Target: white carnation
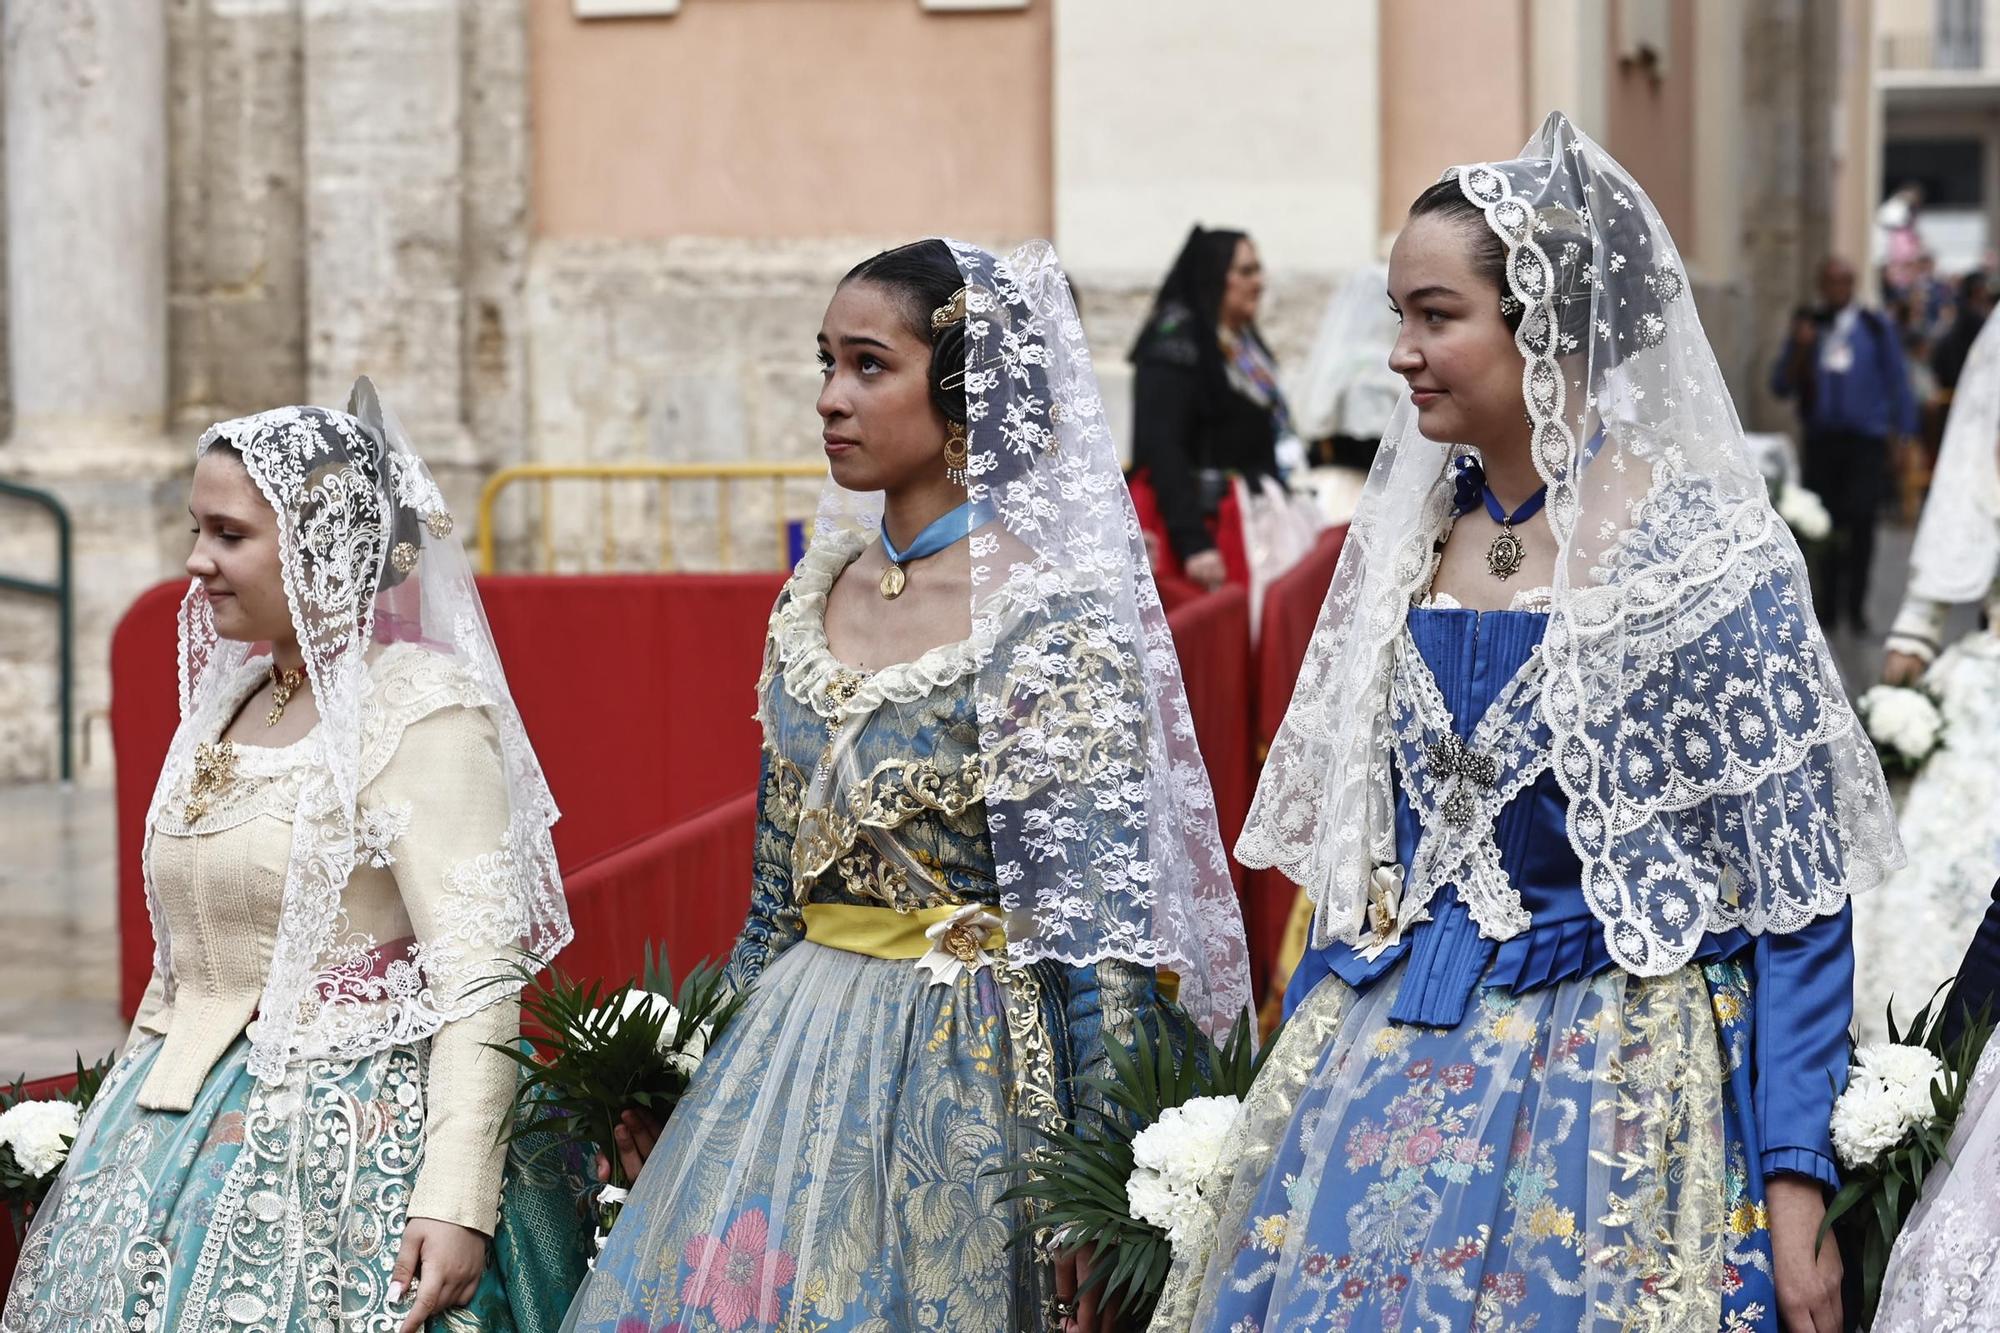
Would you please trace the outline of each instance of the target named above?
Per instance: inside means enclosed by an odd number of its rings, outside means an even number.
[[[1878,684],[1862,694],[1859,704],[1868,734],[1877,744],[1889,746],[1912,761],[1921,761],[1935,749],[1942,733],[1943,719],[1936,705],[1921,690]]]
[[[1882,1082],[1897,1095],[1918,1101],[1923,1107],[1930,1107],[1930,1089],[1933,1083],[1944,1076],[1944,1067],[1938,1056],[1927,1048],[1899,1043],[1878,1043],[1861,1047],[1856,1053],[1855,1064],[1858,1069]]]
[[[1165,1111],[1157,1122],[1140,1131],[1133,1140],[1135,1168],[1127,1183],[1127,1201],[1133,1217],[1165,1231],[1177,1257],[1185,1257],[1182,1252],[1203,1216],[1203,1194],[1219,1174],[1224,1144],[1241,1108],[1236,1097],[1202,1097]]]
[[[57,1100],[30,1100],[20,1102],[0,1114],[0,1145],[11,1149],[16,1161],[28,1176],[38,1178],[52,1174],[63,1164],[80,1123],[80,1109],[72,1102]]]
[[[1863,1047],[1857,1052],[1848,1087],[1835,1103],[1830,1126],[1836,1154],[1849,1169],[1863,1168],[1905,1141],[1912,1132],[1935,1121],[1936,1114],[1932,1096],[1933,1084],[1945,1075],[1937,1055],[1923,1048],[1900,1044],[1882,1043]]]
[[[1817,493],[1787,481],[1781,488],[1776,507],[1780,516],[1801,540],[1812,541],[1822,540],[1830,535],[1832,528],[1831,516]]]

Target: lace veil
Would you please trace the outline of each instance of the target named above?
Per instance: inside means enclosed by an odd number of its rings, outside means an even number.
[[[1693,302],[1678,253],[1651,201],[1615,160],[1556,113],[1515,159],[1447,172],[1505,246],[1503,310],[1515,319],[1535,465],[1549,488],[1545,514],[1558,548],[1534,743],[1546,745],[1569,806],[1568,835],[1583,868],[1583,890],[1617,964],[1638,975],[1664,975],[1686,962],[1708,930],[1795,931],[1902,862],[1890,801],[1874,752],[1857,725],[1812,610],[1797,544],[1773,512]],[[1406,400],[1392,416],[1237,853],[1244,865],[1277,866],[1316,900],[1316,938],[1361,941],[1372,868],[1395,861],[1388,697],[1392,652],[1450,514],[1449,443],[1425,439]]]
[[[997,519],[971,536],[974,673],[987,817],[1012,963],[1052,959],[1080,966],[1111,957],[1178,973],[1181,1003],[1209,1030],[1224,1030],[1250,1002],[1249,972],[1241,919],[1174,647],[1111,437],[1081,323],[1063,271],[1047,242],[1029,242],[1003,258],[966,243],[948,241],[967,286],[966,386],[969,498],[993,506]],[[814,544],[873,539],[881,522],[881,494],[848,492],[829,482],[818,516]]]
[[[1981,601],[2000,573],[2000,320],[1989,318],[1971,347],[1955,389],[1930,493],[1925,503],[1912,552],[1910,593],[1929,601],[1958,604]]]
[[[217,424],[202,435],[197,452],[231,446],[278,517],[283,585],[320,715],[305,742],[315,748],[301,785],[274,949],[247,1064],[256,1078],[277,1083],[295,1058],[355,1058],[391,1044],[413,1042],[519,988],[483,985],[493,960],[518,947],[540,962],[551,958],[572,936],[549,831],[558,813],[509,692],[466,557],[435,481],[367,379],[356,382],[347,412],[295,405]],[[410,644],[431,656],[426,677],[440,686],[438,702],[482,707],[494,724],[506,783],[509,816],[502,845],[454,872],[449,931],[383,958],[384,946],[346,926],[341,898],[358,858],[357,808],[364,772],[366,719],[383,701],[369,661],[391,644]],[[268,647],[219,639],[206,590],[196,579],[185,594],[179,617],[180,722],[155,793],[148,828],[194,761],[199,743],[217,734],[241,699],[246,676],[268,669]],[[151,880],[148,856],[147,890],[161,975],[171,975],[172,941]]]
[[[2000,1050],[2000,1041],[1990,1039],[1977,1067],[1957,1125],[1946,1148],[1946,1161],[1926,1177],[1920,1198],[1896,1240],[1883,1276],[1882,1296],[1872,1328],[1884,1333],[1964,1333],[2000,1327],[2000,1203],[1992,1189],[2000,1174]]]
[[[1397,335],[1397,322],[1385,299],[1386,264],[1366,265],[1345,279],[1327,301],[1306,367],[1293,400],[1296,430],[1303,440],[1316,441],[1332,436],[1379,440],[1395,405],[1405,396],[1403,383],[1386,364]]]

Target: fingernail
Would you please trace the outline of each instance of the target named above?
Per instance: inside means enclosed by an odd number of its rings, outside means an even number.
[[[394,1281],[389,1285],[387,1293],[388,1301],[392,1305],[401,1302],[404,1290],[404,1283],[400,1281]]]

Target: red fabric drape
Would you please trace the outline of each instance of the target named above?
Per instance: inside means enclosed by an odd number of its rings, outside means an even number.
[[[1267,588],[1259,643],[1256,650],[1255,772],[1283,718],[1330,585],[1347,532],[1346,524],[1325,531],[1308,555]],[[1274,968],[1298,888],[1275,868],[1244,871],[1243,896],[1246,933],[1258,988],[1281,987],[1289,977],[1274,977]]]
[[[1333,577],[1348,529],[1344,524],[1322,531],[1314,547],[1294,567],[1272,582],[1266,592],[1257,661],[1258,692],[1255,732],[1260,760],[1282,720]]]
[[[760,737],[752,715],[768,614],[784,576],[768,573],[739,575],[496,576],[479,580],[480,591],[509,682],[563,817],[554,830],[558,855],[566,868],[647,835],[755,785]],[[152,942],[140,869],[144,815],[178,717],[174,669],[175,615],[185,584],[154,587],[136,601],[114,633],[111,651],[113,736],[117,754],[122,1002],[127,1013],[135,1010],[151,972]]]
[[[569,975],[618,985],[639,974],[648,941],[664,947],[677,979],[705,958],[725,959],[744,921],[750,898],[758,794],[753,790],[570,871],[565,883],[577,938],[559,959],[559,966]]]
[[[1244,823],[1252,788],[1252,753],[1249,729],[1251,688],[1248,598],[1243,588],[1227,586],[1186,603],[1170,613],[1167,620],[1175,641],[1201,756],[1210,776],[1224,845],[1231,848]],[[1240,889],[1242,871],[1231,862]]]

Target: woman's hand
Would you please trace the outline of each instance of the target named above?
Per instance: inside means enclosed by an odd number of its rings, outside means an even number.
[[[614,1145],[624,1177],[629,1182],[637,1179],[646,1161],[655,1147],[663,1127],[647,1113],[636,1109],[628,1109],[622,1113],[618,1124],[614,1126]],[[611,1178],[610,1161],[601,1152],[596,1158],[596,1177],[599,1182],[608,1184]]]
[[[1227,568],[1219,551],[1209,549],[1189,558],[1184,565],[1185,573],[1190,580],[1210,591],[1220,587],[1227,579]]]
[[[1825,1199],[1821,1184],[1808,1178],[1787,1175],[1772,1177],[1767,1183],[1767,1204],[1769,1213],[1779,1311],[1785,1333],[1840,1333],[1842,1326],[1842,1263],[1832,1235],[1819,1245],[1819,1231],[1825,1211]]]
[[[1882,682],[1892,686],[1914,686],[1927,668],[1925,660],[1917,655],[1891,649],[1886,653],[1882,673]]]
[[[390,1306],[400,1305],[407,1294],[411,1301],[410,1310],[399,1326],[399,1333],[413,1333],[432,1317],[471,1302],[487,1258],[487,1237],[478,1231],[441,1220],[413,1217],[407,1221],[388,1292]]]
[[[1059,1255],[1054,1261],[1054,1277],[1058,1304],[1074,1307],[1074,1313],[1060,1322],[1061,1333],[1115,1333],[1120,1315],[1117,1303],[1104,1301],[1104,1289],[1101,1284],[1081,1295],[1077,1294],[1091,1275],[1097,1257],[1095,1246],[1084,1246]]]

